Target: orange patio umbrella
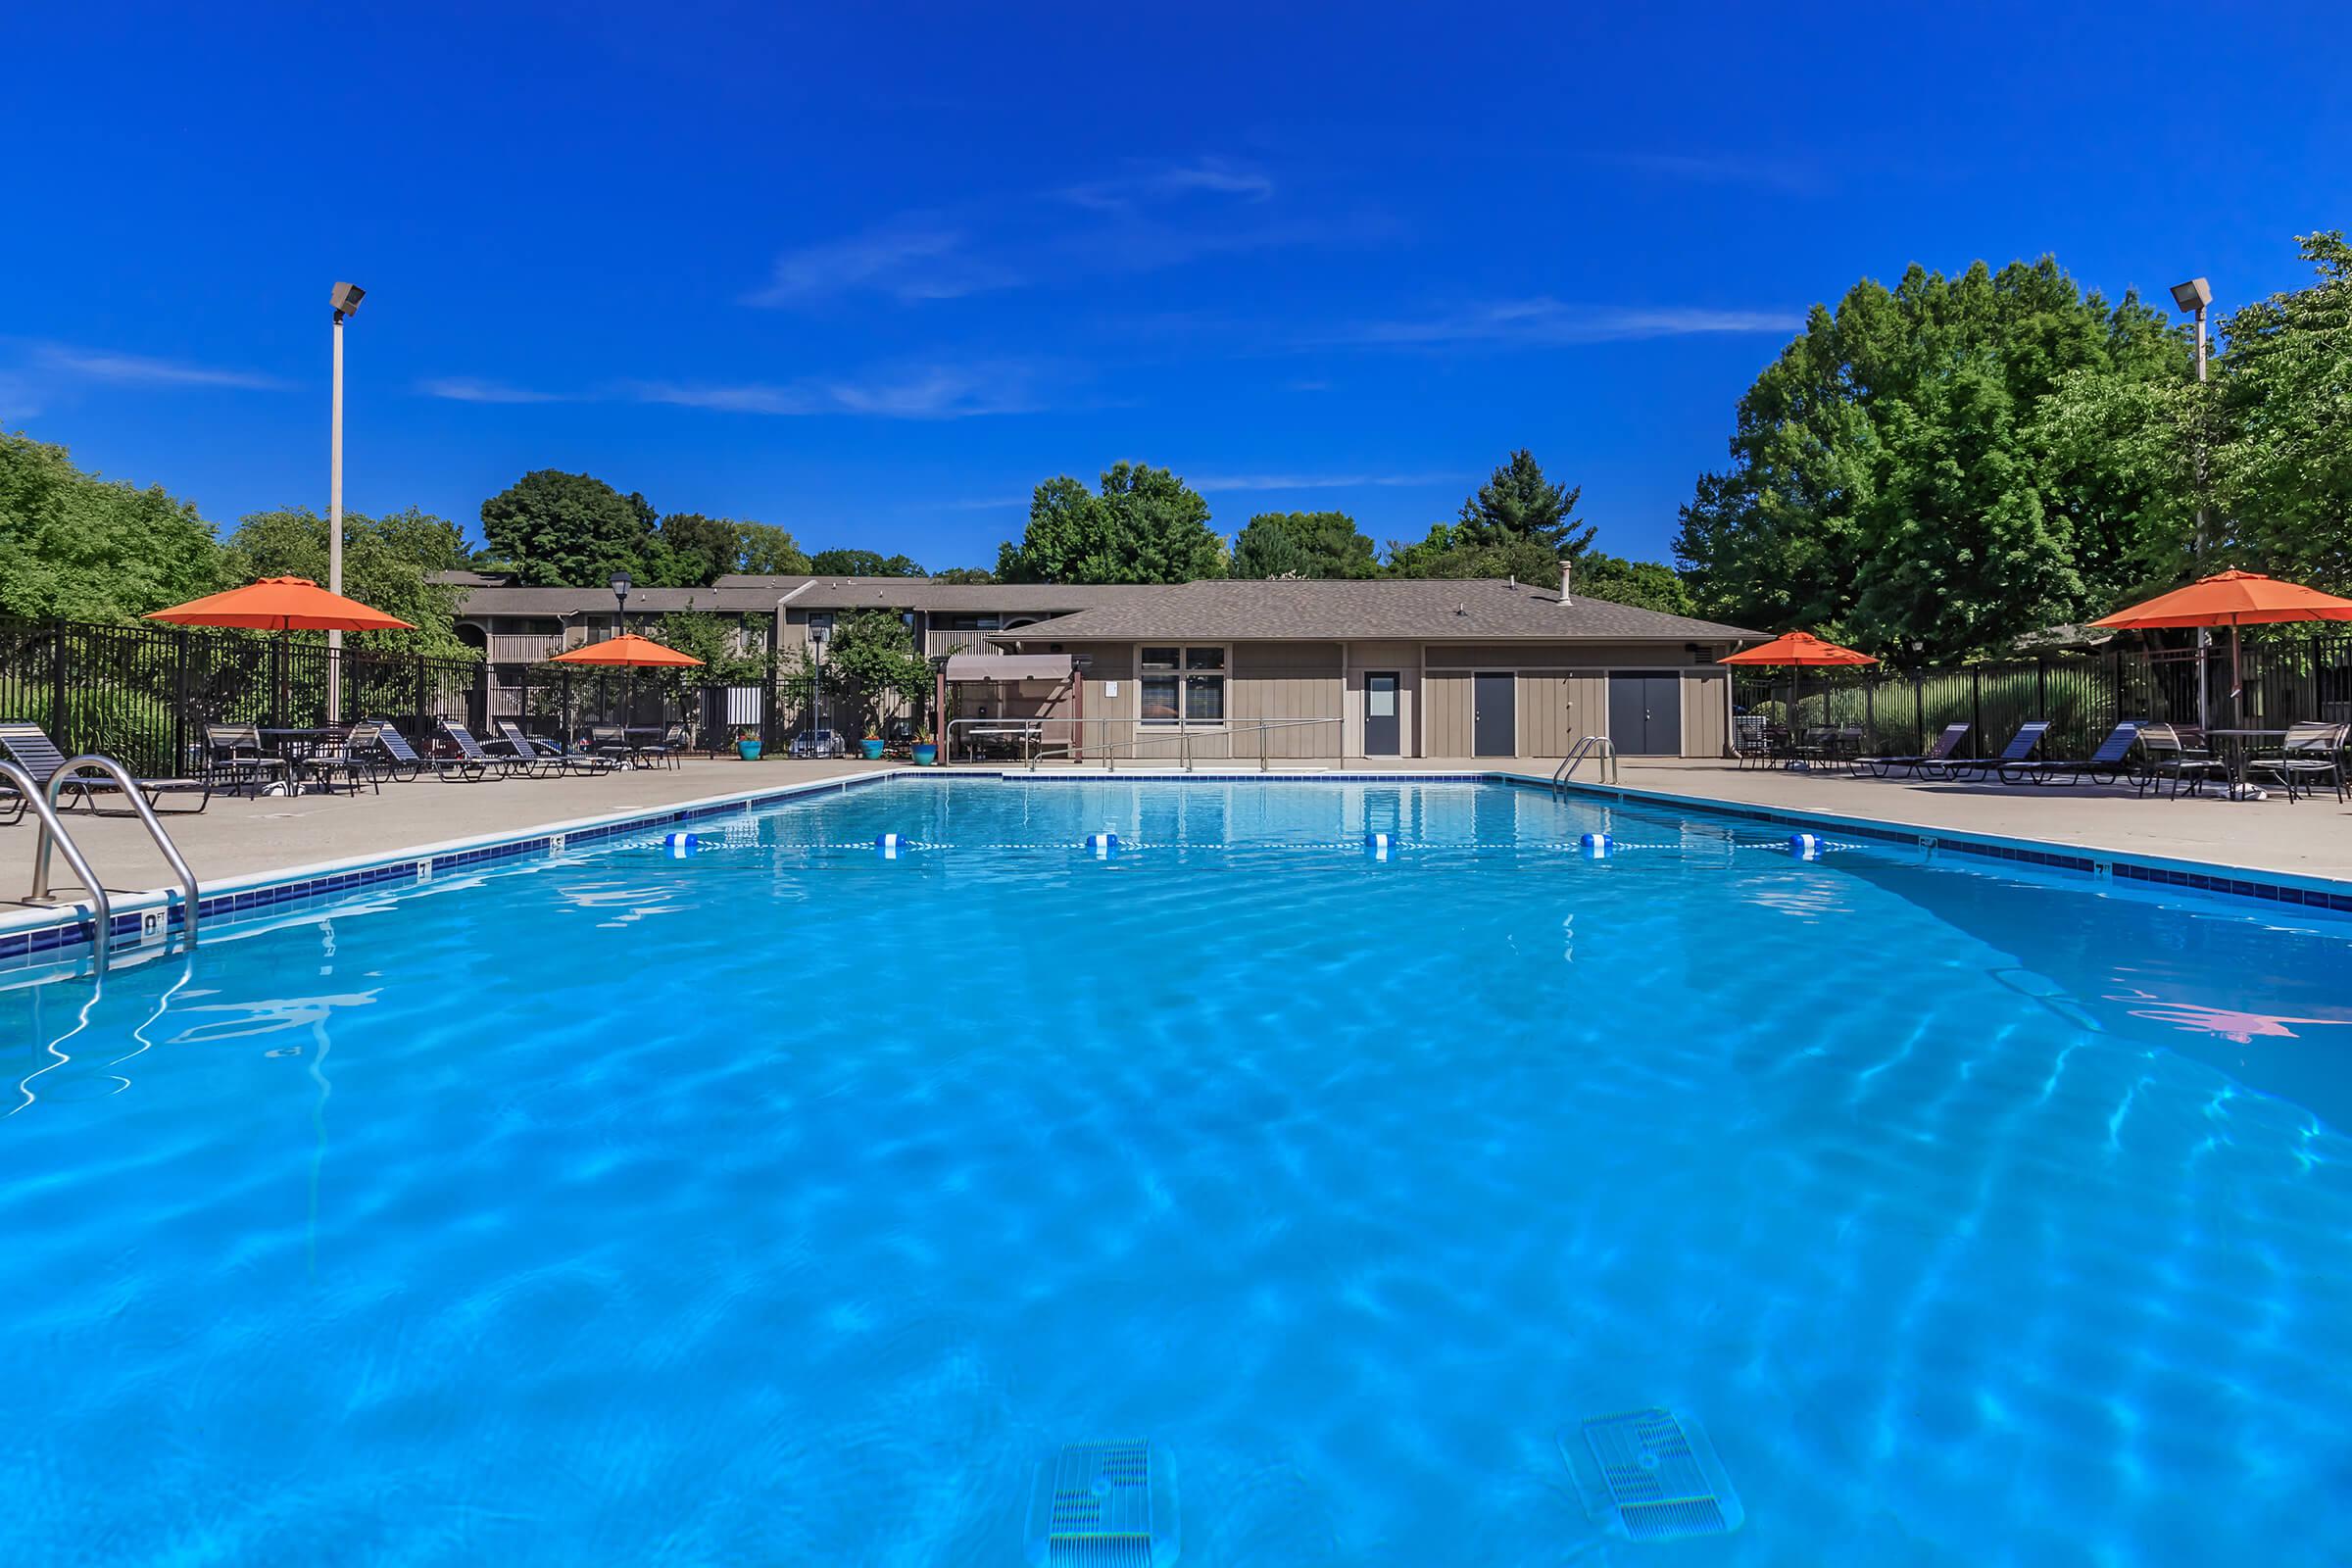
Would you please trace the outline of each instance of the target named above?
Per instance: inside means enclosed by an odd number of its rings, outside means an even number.
[[[1746,666],[1785,666],[1799,670],[1809,666],[1853,666],[1879,663],[1875,657],[1825,640],[1805,631],[1790,631],[1751,649],[1726,657],[1720,663]],[[1798,704],[1801,699],[1801,674],[1792,677],[1789,724],[1793,735]]]
[[[702,665],[704,661],[633,633],[629,633],[587,645],[556,657],[550,662],[570,664],[639,667],[681,667]]]
[[[186,625],[276,630],[416,630],[413,624],[318,586],[312,579],[285,576],[265,578],[251,584],[148,613],[146,618]]]
[[[2226,570],[2091,622],[2096,626],[2124,629],[2140,629],[2229,626],[2231,632],[2232,705],[2236,705],[2242,691],[2238,627],[2243,625],[2315,620],[2352,621],[2352,601],[2251,571]]]

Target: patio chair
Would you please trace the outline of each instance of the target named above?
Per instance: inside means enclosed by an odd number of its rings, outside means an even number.
[[[1852,771],[1858,776],[1866,772],[1880,778],[1916,775],[1923,767],[1940,764],[1951,759],[1972,726],[1967,720],[1946,724],[1927,752],[1918,756],[1857,757],[1851,760]]]
[[[456,761],[482,770],[475,778],[495,772],[498,777],[527,776],[534,770],[533,757],[496,754],[487,751],[464,724],[443,717],[439,722],[440,730],[457,746],[460,756]]]
[[[1981,778],[2001,768],[2030,761],[2050,727],[2050,721],[2034,720],[2024,723],[1998,757],[1945,760],[1920,769],[1919,777],[1943,782]]]
[[[1765,765],[1773,759],[1767,717],[1762,714],[1739,714],[1734,716],[1731,737],[1731,749],[1738,766]]]
[[[338,774],[346,780],[349,793],[356,797],[359,784],[364,778],[374,792],[380,794],[380,783],[367,754],[373,749],[375,723],[363,720],[294,762],[294,776],[298,789],[304,781],[316,780],[325,793],[332,795]]]
[[[2245,767],[2248,777],[2259,774],[2275,777],[2286,788],[2290,802],[2298,797],[2297,779],[2328,782],[2340,803],[2348,796],[2342,756],[2346,745],[2347,725],[2306,720],[2291,725],[2278,752],[2251,760]],[[2309,784],[2300,793],[2317,793]]]
[[[258,724],[219,724],[205,726],[206,776],[230,794],[245,789],[257,794],[273,785],[283,785],[291,779],[287,760],[270,753],[261,740]]]
[[[505,743],[517,756],[531,760],[534,776],[576,773],[598,775],[613,772],[616,764],[611,757],[600,754],[570,751],[551,741],[526,735],[513,719],[499,719],[497,723]]]
[[[404,783],[415,781],[429,763],[419,756],[389,719],[378,717],[362,721],[374,727],[360,752],[376,775]]]
[[[2184,781],[2192,795],[2198,794],[2207,779],[2228,783],[2228,765],[2214,757],[2200,744],[2191,744],[2185,736],[2195,734],[2201,744],[2201,733],[2166,723],[2146,723],[2141,727],[2138,738],[2144,766],[2132,777],[2133,788],[2142,796],[2152,793],[2170,779],[2172,799],[2178,797]]]
[[[2045,760],[1999,765],[1997,775],[2004,784],[2063,782],[2072,785],[2086,777],[2101,783],[2114,783],[2131,771],[2127,760],[2136,744],[2145,721],[2135,719],[2119,722],[2088,760]]]
[[[641,760],[640,748],[631,741],[624,725],[596,723],[587,726],[587,748],[611,759],[619,766],[637,766]]]
[[[68,759],[37,724],[26,722],[0,722],[0,749],[31,777],[36,787],[46,790]],[[204,811],[214,788],[208,778],[133,779],[133,785],[151,809],[193,814]],[[59,801],[69,810],[77,799],[96,814],[128,814],[120,812],[99,812],[95,797],[101,793],[120,793],[120,786],[105,776],[74,775],[60,786]],[[163,806],[165,797],[182,797],[196,795],[196,805]],[[19,800],[15,814],[21,817],[27,804]]]

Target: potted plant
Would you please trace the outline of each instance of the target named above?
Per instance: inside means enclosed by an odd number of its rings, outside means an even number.
[[[758,731],[746,728],[738,730],[735,735],[735,745],[741,759],[748,761],[758,760],[761,755],[762,743]]]
[[[884,754],[885,743],[882,737],[869,729],[860,741],[861,754],[865,760],[880,760]]]
[[[932,738],[932,731],[928,722],[921,722],[914,727],[911,757],[914,765],[930,766],[937,764],[938,749]]]

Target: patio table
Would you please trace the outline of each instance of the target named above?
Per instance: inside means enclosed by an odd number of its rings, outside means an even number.
[[[2231,727],[2209,729],[2204,732],[2208,740],[2228,743],[2220,749],[2226,754],[2223,759],[2231,779],[2227,794],[2233,800],[2262,799],[2262,792],[2256,791],[2247,783],[2247,770],[2258,741],[2283,742],[2289,733],[2285,728]]]

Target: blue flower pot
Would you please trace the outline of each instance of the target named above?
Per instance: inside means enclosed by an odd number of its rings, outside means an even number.
[[[761,756],[762,742],[757,739],[737,741],[737,748],[740,758],[745,760],[756,760]]]
[[[916,743],[911,750],[913,764],[924,766],[937,765],[938,748],[935,743]]]

